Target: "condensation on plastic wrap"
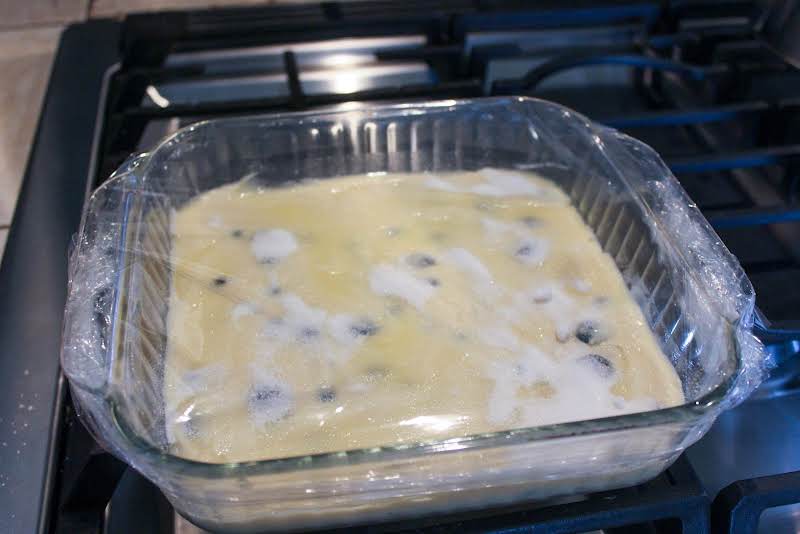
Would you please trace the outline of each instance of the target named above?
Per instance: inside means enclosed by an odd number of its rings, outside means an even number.
[[[756,296],[743,271],[657,155],[647,146],[558,105],[525,97],[368,107],[343,111],[217,120],[196,124],[163,141],[153,152],[133,157],[87,203],[71,262],[61,358],[81,419],[104,446],[156,483],[181,513],[205,528],[239,530],[307,528],[462,509],[635,484],[656,475],[707,430],[721,410],[735,406],[757,387],[769,369],[762,345],[752,334]],[[279,175],[294,180],[374,173],[473,171],[485,167],[530,170],[558,184],[616,263],[662,348],[681,379],[686,404],[647,412],[464,437],[423,444],[379,447],[298,458],[222,464],[203,463],[171,454],[162,390],[171,282],[170,221],[176,209],[203,192],[252,176]]]

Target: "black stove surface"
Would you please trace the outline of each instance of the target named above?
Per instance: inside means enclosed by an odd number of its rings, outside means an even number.
[[[66,256],[85,196],[133,153],[148,150],[164,135],[203,118],[345,106],[352,101],[394,101],[522,93],[557,101],[647,142],[659,152],[744,267],[756,289],[762,319],[758,329],[777,365],[772,378],[746,403],[722,415],[709,433],[660,478],[639,487],[562,500],[381,526],[381,530],[527,530],[573,532],[603,528],[640,532],[752,531],[757,524],[763,532],[800,531],[800,507],[785,507],[800,500],[800,357],[800,203],[800,128],[800,72],[762,44],[754,30],[761,11],[751,1],[628,1],[574,2],[568,9],[553,0],[535,3],[492,0],[412,0],[405,2],[360,2],[131,16],[123,22],[94,21],[69,27],[63,37],[0,273],[0,485],[0,532],[198,532],[175,514],[156,487],[99,449],[74,416],[57,362],[66,283]]]

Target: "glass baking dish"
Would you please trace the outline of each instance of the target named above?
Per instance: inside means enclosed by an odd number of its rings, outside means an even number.
[[[236,531],[287,530],[392,520],[413,515],[432,514],[634,485],[660,473],[706,431],[720,412],[740,401],[759,383],[766,366],[760,344],[751,334],[755,296],[747,277],[655,153],[647,146],[558,105],[529,98],[513,97],[380,106],[352,105],[334,111],[224,119],[197,123],[176,133],[151,152],[133,157],[89,199],[71,263],[70,291],[65,317],[62,363],[83,421],[103,445],[156,483],[179,512],[203,528]],[[531,170],[560,185],[615,262],[681,380],[686,402],[679,406],[633,414],[427,442],[244,463],[209,464],[170,455],[161,391],[170,287],[170,212],[204,191],[254,175],[266,184],[364,173],[472,170],[485,167]]]

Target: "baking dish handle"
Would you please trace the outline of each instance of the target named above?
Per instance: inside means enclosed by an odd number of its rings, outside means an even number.
[[[126,255],[123,246],[127,223],[128,204],[134,199],[138,181],[136,172],[147,158],[148,154],[140,154],[131,157],[88,199],[70,258],[69,282],[62,337],[61,366],[71,383],[94,395],[104,395],[108,384],[114,346],[116,322],[114,318],[118,305],[118,292],[120,278],[127,272]]]

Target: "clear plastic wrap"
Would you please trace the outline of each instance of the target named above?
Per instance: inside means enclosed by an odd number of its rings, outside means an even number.
[[[83,421],[103,445],[144,474],[162,489],[177,510],[201,526],[218,530],[295,529],[381,520],[624,486],[655,476],[706,431],[719,413],[744,399],[761,381],[768,367],[760,342],[753,336],[754,292],[744,273],[657,155],[647,146],[558,105],[525,97],[366,107],[342,111],[228,119],[198,123],[176,133],[151,152],[133,157],[93,195],[86,207],[78,241],[70,262],[70,289],[65,317],[62,363]],[[284,181],[375,173],[442,172],[489,168],[531,170],[559,186],[615,262],[657,340],[679,377],[686,403],[643,412],[417,443],[405,443],[287,458],[233,463],[205,463],[175,454],[165,418],[164,371],[172,281],[171,226],[175,211],[202,193],[247,177],[279,177]]]

